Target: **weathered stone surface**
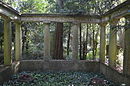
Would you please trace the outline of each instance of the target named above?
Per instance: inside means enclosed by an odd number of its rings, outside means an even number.
[[[21,23],[19,22],[15,22],[16,27],[15,30],[15,60],[17,61],[21,59],[22,55],[22,36]]]
[[[109,63],[110,67],[115,68],[116,67],[117,53],[117,29],[115,28],[116,24],[117,26],[118,20],[112,20],[110,23],[110,30],[109,43]]]
[[[50,24],[48,23],[45,24],[44,33],[44,58],[42,59],[46,60],[50,59]]]
[[[10,18],[11,19],[19,20],[20,18],[20,16],[18,12],[8,5],[4,3],[1,1],[0,2],[0,16],[5,16]]]
[[[31,21],[29,22],[34,21],[41,21],[46,23],[51,22],[74,22],[81,23],[79,22],[86,23],[99,23],[101,18],[100,16],[94,15],[80,15],[72,14],[74,15],[70,14],[65,15],[67,14],[22,14],[21,17],[21,21]]]
[[[72,59],[74,60],[78,60],[78,44],[79,46],[78,38],[79,24],[78,23],[74,23],[71,28],[72,32],[71,30],[72,34],[72,40],[71,44],[72,48]]]
[[[105,28],[107,23],[101,23],[100,26],[101,27],[100,32],[100,62],[105,63],[105,51],[106,47],[105,49],[106,43],[106,28]]]
[[[100,72],[105,75],[105,77],[117,83],[121,84],[125,83],[123,84],[126,84],[126,86],[130,86],[130,76],[126,76],[121,73],[120,73],[112,68],[106,65],[101,63],[100,66]]]
[[[51,22],[49,21],[56,22],[75,22],[90,23],[97,23],[106,22],[112,19],[113,18],[120,18],[128,14],[129,12],[129,6],[130,2],[127,0],[127,1],[110,10],[104,14],[99,16],[100,15],[91,15],[87,14],[89,15],[84,14],[86,15],[78,14],[63,14],[65,15],[61,14],[19,14],[19,12],[18,12],[11,7],[4,3],[0,1],[0,16],[5,16],[11,18],[9,19],[24,21],[38,21]]]
[[[125,17],[127,18],[127,21],[125,30],[124,43],[124,56],[123,67],[124,71],[123,69],[124,74],[129,75],[130,75],[130,44],[129,46],[130,42],[130,26],[129,28],[130,22],[130,16]]]
[[[73,61],[59,60],[52,60],[48,61],[40,60],[24,60],[20,62],[20,65],[19,62],[13,63],[13,65],[11,66],[0,67],[0,81],[1,83],[7,80],[9,80],[11,75],[18,72],[19,70],[19,72],[24,71],[76,71],[93,72],[99,72],[105,75],[106,79],[107,77],[108,79],[120,84],[124,83],[128,86],[130,85],[130,76],[126,76],[120,73],[108,66],[104,64],[93,61],[89,62],[91,61],[75,61],[77,62]]]
[[[40,60],[34,60],[36,61],[32,60],[23,60],[25,61],[21,61],[20,66],[20,71],[40,71],[38,70],[43,71],[82,71],[95,72],[99,72],[99,63],[97,62],[80,61],[75,61],[77,62],[73,61],[59,60],[52,60],[48,61]]]
[[[0,67],[0,84],[10,79],[12,75],[18,72],[19,68],[19,62],[14,62],[14,64],[13,62],[11,66],[4,66]]]
[[[11,65],[12,61],[11,56],[11,45],[12,41],[11,38],[11,24],[10,20],[6,19],[5,21],[4,19],[4,65]]]

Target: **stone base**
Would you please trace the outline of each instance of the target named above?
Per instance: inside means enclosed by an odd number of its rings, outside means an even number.
[[[1,64],[0,69],[0,84],[2,84],[4,82],[9,80],[13,74],[17,73],[19,69],[19,62],[15,62],[10,66],[2,66]]]
[[[120,84],[126,84],[126,86],[130,86],[130,76],[126,76],[121,73],[119,73],[119,72],[104,64],[94,61],[81,61],[83,60],[77,61],[73,61],[69,60],[71,61],[63,60],[52,60],[48,61],[42,60],[24,60],[20,62],[16,62],[14,63],[10,66],[4,66],[0,67],[0,84],[5,81],[9,80],[11,76],[12,75],[18,72],[27,71],[76,71],[93,72],[99,72],[105,75],[108,79]]]
[[[123,84],[123,83],[127,85],[125,86],[130,86],[130,76],[125,76],[124,74],[120,73],[114,69],[113,69],[110,67],[104,64],[100,63],[100,73],[104,74],[106,78],[109,78],[107,79],[111,80],[116,83]]]
[[[79,71],[94,72],[99,72],[99,66],[100,66],[98,62],[91,61],[93,62],[85,61],[75,61],[59,60],[52,60],[48,61],[40,60],[28,60],[24,61],[21,61],[20,64],[20,70],[18,71]]]

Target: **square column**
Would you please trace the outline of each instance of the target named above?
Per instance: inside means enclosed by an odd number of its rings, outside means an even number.
[[[15,22],[15,27],[16,25],[15,30],[15,60],[18,61],[19,61],[22,56],[22,33],[21,26],[21,22]]]
[[[109,63],[110,67],[115,68],[116,67],[117,53],[117,31],[115,27],[118,22],[118,20],[112,20],[110,23],[110,31],[109,44]]]
[[[107,23],[102,23],[100,24],[99,24],[101,28],[100,31],[100,54],[99,52],[100,56],[100,61],[101,63],[105,63],[105,54],[106,46],[105,48],[106,44],[106,28],[105,28]]]
[[[130,75],[130,16],[129,16],[125,18],[127,19],[127,21],[125,29],[124,43],[124,54],[123,67],[123,73],[127,75]]]
[[[78,36],[79,24],[77,23],[73,23],[72,28],[71,26],[72,34],[72,45],[71,43],[72,49],[72,60],[77,60],[78,58]]]
[[[44,60],[47,60],[51,58],[50,55],[50,28],[49,30],[50,24],[49,23],[45,23],[44,34]]]
[[[11,20],[6,18],[5,20],[4,18],[4,65],[11,65],[12,61],[11,54],[11,40],[12,42],[11,37],[11,22],[10,24]]]

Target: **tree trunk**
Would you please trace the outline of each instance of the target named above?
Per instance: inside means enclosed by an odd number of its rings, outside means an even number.
[[[86,33],[86,56],[87,58],[88,49],[87,45],[88,47],[88,26],[87,24]]]
[[[57,59],[64,59],[63,54],[63,23],[59,23],[59,21],[56,26],[55,35],[55,41],[54,54],[53,56],[55,56],[52,58]],[[63,5],[63,0],[56,0],[57,5],[58,9],[57,7],[56,10],[59,14],[60,10],[61,8],[62,10],[64,6]]]
[[[82,43],[83,47],[83,59],[86,59],[86,52],[85,54],[86,50],[86,44],[85,35],[85,31],[83,34],[83,45]]]
[[[94,41],[95,39],[94,44],[94,50],[95,50],[94,54],[95,58],[97,54],[97,49],[98,41],[97,43],[99,33],[99,28],[96,32],[95,37]]]
[[[80,23],[80,49],[79,54],[80,60],[83,60],[82,53],[82,36],[81,38],[82,32],[82,25]]]
[[[25,50],[25,46],[26,38],[25,31],[26,27],[24,27],[24,30],[22,32],[22,37],[23,35],[22,40],[23,44],[22,45],[22,52],[26,51]]]
[[[94,35],[95,31],[94,29],[93,32],[93,61],[95,58],[95,37],[94,39],[95,33]]]
[[[64,59],[63,54],[63,23],[57,23],[56,28],[55,39],[55,43],[54,56],[53,58],[56,59]]]
[[[70,42],[70,38],[71,28],[69,28],[68,34],[67,47],[67,56],[69,56],[69,50]],[[71,26],[71,25],[70,24],[70,26]]]
[[[27,34],[27,28],[25,28],[25,41],[26,45],[25,46],[27,47],[25,47],[27,54],[28,52],[28,45]]]

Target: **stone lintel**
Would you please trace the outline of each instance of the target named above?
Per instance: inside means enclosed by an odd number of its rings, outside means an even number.
[[[31,15],[27,15],[21,16],[21,21],[41,21],[46,23],[47,22],[62,22],[60,23],[67,22],[73,22],[82,23],[80,22],[85,23],[99,23],[101,18],[99,17],[101,16],[88,16],[86,15],[87,16],[83,15],[79,16],[73,15],[75,16],[67,15],[68,16],[61,14],[63,15],[59,14],[55,15],[57,14],[52,15],[54,14],[45,14],[47,15],[43,14],[39,15],[38,16],[33,14],[29,14]]]

